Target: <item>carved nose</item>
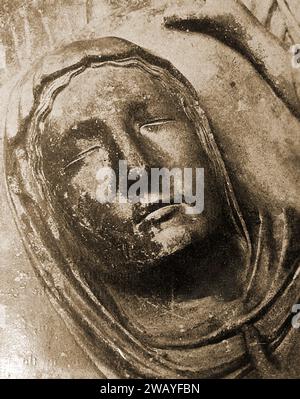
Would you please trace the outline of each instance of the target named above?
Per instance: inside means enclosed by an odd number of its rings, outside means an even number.
[[[148,164],[145,154],[144,156],[142,145],[138,141],[136,135],[133,131],[129,131],[125,126],[118,129],[116,140],[117,145],[119,149],[119,155],[123,156],[123,160],[126,160],[129,168],[148,168]]]

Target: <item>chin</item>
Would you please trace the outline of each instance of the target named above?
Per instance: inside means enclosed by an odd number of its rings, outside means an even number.
[[[168,225],[163,225],[159,228],[155,227],[152,228],[151,231],[153,235],[153,240],[160,248],[158,255],[158,257],[168,256],[181,250],[192,242],[192,236],[190,230],[188,226],[183,224],[182,225],[166,224]]]

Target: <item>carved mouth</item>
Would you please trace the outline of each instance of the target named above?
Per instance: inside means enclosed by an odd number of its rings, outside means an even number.
[[[158,224],[168,220],[175,214],[177,214],[183,211],[183,207],[182,204],[165,205],[159,204],[153,204],[147,209],[153,209],[153,205],[159,205],[159,209],[155,209],[146,215],[141,222],[136,225],[137,229],[141,231],[148,227],[152,225]]]

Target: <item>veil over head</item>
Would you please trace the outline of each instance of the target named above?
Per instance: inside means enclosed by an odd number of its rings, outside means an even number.
[[[290,334],[290,309],[299,297],[300,278],[297,262],[297,252],[293,243],[294,230],[291,210],[283,210],[281,215],[270,215],[256,210],[259,217],[259,225],[254,227],[249,226],[239,207],[237,195],[234,191],[205,115],[199,105],[199,99],[194,88],[171,63],[125,40],[113,37],[106,37],[100,39],[76,42],[43,58],[14,87],[9,100],[5,130],[5,149],[7,186],[17,224],[23,239],[27,252],[42,283],[45,287],[54,306],[64,319],[75,338],[97,367],[100,373],[107,377],[235,377],[245,375],[253,369],[244,333],[248,326],[253,326],[271,354],[282,347],[286,337]],[[76,235],[57,216],[43,173],[43,163],[39,142],[44,119],[50,112],[56,97],[67,86],[73,77],[90,68],[96,68],[107,64],[125,67],[136,66],[150,72],[154,78],[167,77],[182,98],[190,117],[195,121],[199,141],[212,162],[223,188],[232,222],[244,248],[247,282],[243,296],[238,302],[239,311],[232,313],[222,328],[210,332],[192,345],[183,345],[172,348],[154,347],[136,335],[104,284],[100,285],[96,296],[85,279],[80,267],[81,247],[70,250],[70,243],[76,241]]]

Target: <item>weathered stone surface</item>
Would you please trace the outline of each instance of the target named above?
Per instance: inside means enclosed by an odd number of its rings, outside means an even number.
[[[295,166],[299,133],[299,121],[289,106],[298,100],[288,96],[290,104],[279,99],[255,68],[238,53],[213,38],[201,33],[161,31],[166,4],[182,8],[183,2],[139,0],[130,2],[113,0],[17,1],[2,1],[0,7],[0,42],[5,53],[5,60],[0,67],[1,98],[5,99],[17,77],[29,69],[38,59],[54,50],[77,40],[91,39],[102,36],[120,36],[156,53],[172,62],[193,84],[201,100],[201,105],[207,115],[229,173],[235,185],[241,188],[240,200],[243,205],[248,206],[247,199],[251,199],[255,207],[276,209],[285,206],[299,210],[298,172]],[[63,322],[52,307],[45,292],[33,271],[24,250],[7,202],[4,172],[2,167],[0,189],[1,208],[0,213],[0,246],[1,250],[0,275],[0,377],[78,378],[102,377],[100,373],[75,341]],[[284,44],[289,45],[297,40],[297,30],[293,29],[283,2],[265,2],[244,0],[245,4],[264,26],[278,37]],[[299,345],[292,333],[284,343],[279,355],[285,368],[290,362],[295,368],[287,376],[299,375]],[[300,15],[300,6],[298,0],[289,0],[289,6],[296,20]],[[55,72],[58,57],[52,60],[48,58],[43,73]],[[2,103],[2,116],[7,112],[4,108]],[[265,374],[272,373],[266,366]],[[60,59],[60,65],[69,60]],[[31,103],[27,97],[23,104]],[[2,126],[5,118],[1,118]]]

